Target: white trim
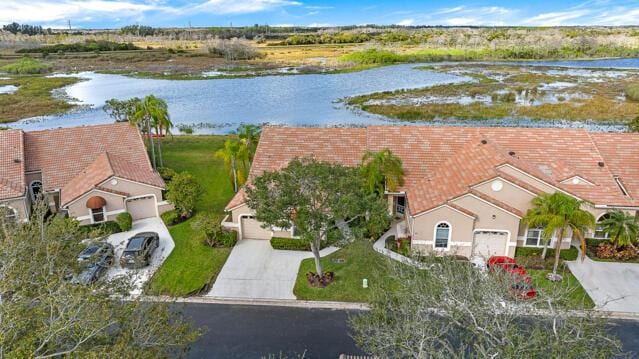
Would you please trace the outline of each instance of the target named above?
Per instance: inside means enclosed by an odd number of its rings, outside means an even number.
[[[607,205],[595,205],[592,207],[599,209],[612,209],[631,210],[639,210],[639,206],[625,206]]]
[[[510,245],[511,236],[511,232],[508,230],[498,229],[478,228],[473,230],[473,234],[472,249],[471,253],[475,254],[474,253],[475,245],[475,235],[479,232],[491,232],[506,233],[507,235],[506,247],[504,249],[504,254],[502,255],[508,255],[508,247],[512,245]],[[517,245],[516,241],[513,245],[515,246]]]
[[[253,213],[243,213],[238,216],[239,240],[243,239],[242,220],[242,218],[251,217],[255,217],[255,214]],[[274,231],[273,233],[273,228],[270,229],[271,234],[271,238],[273,237]],[[263,228],[263,229],[269,231],[265,228]]]
[[[451,246],[452,238],[452,225],[447,221],[440,221],[435,224],[433,232],[433,249],[439,251],[449,251]],[[447,246],[445,247],[436,247],[437,231],[439,225],[440,225],[445,223],[448,227],[448,234],[447,243],[446,241]]]
[[[420,240],[411,240],[411,244],[415,244],[422,245],[420,244],[427,245],[433,245],[434,243],[434,241]]]
[[[559,182],[562,184],[566,184],[579,185],[579,183],[576,184],[572,183],[573,178],[574,179],[579,179],[577,180],[582,181],[591,186],[594,186],[595,184],[578,175],[574,175],[574,176],[567,178]]]
[[[497,167],[497,169],[500,169],[504,167],[508,167],[528,177],[536,180],[543,183],[556,190],[563,193],[571,196],[578,200],[582,201],[584,200],[579,197],[575,195],[557,187],[551,184],[544,180],[530,174],[522,170],[507,163]]]
[[[94,191],[107,194],[118,196],[123,198],[127,198],[127,196],[117,193],[110,192],[99,189],[94,187],[88,191],[82,194],[73,200],[64,205],[62,208],[67,208],[74,203],[78,201],[85,196],[90,193]]]
[[[165,188],[153,185],[143,182],[136,181],[117,176],[112,176],[100,183],[101,186],[107,183],[114,178],[120,180],[136,184],[140,184],[143,185],[162,190],[165,190]]]
[[[494,177],[490,179],[476,184],[472,186],[471,185],[471,189],[475,189],[475,188],[498,179],[499,179],[508,183],[511,185],[516,187],[526,192],[534,197],[537,197],[538,195],[529,190],[518,185],[498,175],[498,176]],[[542,192],[544,191],[539,190]]]
[[[98,222],[95,221],[94,216],[93,209],[89,208],[87,208],[89,212],[90,222],[91,224],[102,223],[106,222],[108,218],[106,212],[106,205],[101,207],[102,211],[103,220]]]
[[[606,231],[606,235],[608,235],[608,237],[596,237],[597,227],[597,226],[599,222],[602,218],[603,217],[611,213],[611,212],[608,212],[608,211],[601,214],[596,218],[595,225],[592,232],[592,238],[600,240],[610,240],[609,235]]]
[[[242,203],[234,207],[229,209],[225,209],[225,212],[229,212],[239,208],[247,204],[246,203],[245,201],[244,203]]]
[[[500,210],[517,218],[521,220],[523,218],[522,217],[509,211],[498,206],[479,197],[471,193],[467,193],[453,199],[450,201],[455,201],[466,197],[469,196],[473,197],[483,202]]]
[[[448,204],[443,204],[425,211],[409,217],[415,218],[426,214],[436,210],[442,207],[446,207],[463,215],[473,219],[477,219],[475,217],[456,209]]]

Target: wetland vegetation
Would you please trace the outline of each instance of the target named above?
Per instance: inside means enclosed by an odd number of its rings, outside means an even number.
[[[349,98],[346,103],[365,111],[405,121],[427,121],[437,119],[451,119],[474,120],[507,118],[518,119],[567,120],[628,122],[639,115],[639,103],[636,98],[639,80],[639,72],[630,70],[584,69],[537,66],[522,66],[515,64],[460,64],[417,67],[423,70],[441,72],[469,77],[469,82],[438,85],[426,88],[377,93]]]

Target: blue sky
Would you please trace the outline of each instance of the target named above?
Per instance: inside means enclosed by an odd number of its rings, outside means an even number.
[[[326,0],[0,0],[0,24],[14,22],[38,24],[48,27],[65,27],[68,18],[74,28],[114,28],[136,23],[153,26],[186,26],[190,23],[194,26],[239,26],[256,24],[314,26],[361,24],[439,25],[519,25],[542,26],[571,25],[639,25],[639,0],[599,0],[581,1],[565,0],[513,1],[499,0],[485,1],[471,0],[467,1],[389,0],[384,1]]]

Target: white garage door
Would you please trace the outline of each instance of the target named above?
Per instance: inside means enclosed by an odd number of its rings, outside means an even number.
[[[127,210],[133,218],[133,220],[137,220],[146,218],[155,217],[157,216],[156,207],[156,202],[153,196],[145,197],[127,200]]]
[[[267,229],[261,228],[261,222],[259,222],[252,217],[242,217],[241,223],[242,227],[242,239],[271,239],[271,231]]]
[[[478,231],[480,232],[475,232],[473,246],[473,255],[480,256],[487,258],[494,255],[506,255],[507,251],[506,244],[507,246],[508,235],[506,232],[488,231]]]

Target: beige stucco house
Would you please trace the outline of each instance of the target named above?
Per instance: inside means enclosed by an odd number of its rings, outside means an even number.
[[[52,212],[63,212],[85,224],[90,224],[113,220],[120,212],[129,212],[135,220],[157,216],[173,207],[163,199],[164,182],[151,165],[141,136],[137,128],[126,123],[111,124],[35,131],[10,130],[0,131],[0,206],[5,209],[4,213],[11,220],[27,220],[34,202],[38,196],[44,196]]]
[[[585,202],[584,207],[600,221],[609,210],[620,209],[636,215],[639,208],[639,134],[619,133],[599,133],[576,129],[469,128],[460,127],[373,126],[365,128],[302,128],[268,127],[263,130],[249,178],[284,167],[292,158],[312,156],[319,160],[337,162],[351,166],[359,164],[366,150],[377,151],[387,147],[403,160],[406,184],[396,192],[386,194],[390,212],[399,219],[402,236],[410,238],[413,251],[473,256],[513,255],[517,246],[542,247],[541,229],[527,227],[522,219],[531,205],[531,200],[540,194],[561,191]],[[286,231],[275,228],[265,228],[254,219],[252,211],[245,204],[244,192],[240,191],[225,208],[230,213],[223,225],[238,232],[241,238],[269,239],[273,236],[293,237],[293,229]],[[572,234],[566,233],[561,246],[569,248]],[[600,230],[594,230],[588,236],[601,238],[607,235]]]

